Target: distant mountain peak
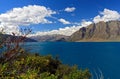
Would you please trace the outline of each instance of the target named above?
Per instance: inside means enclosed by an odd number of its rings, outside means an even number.
[[[56,34],[52,34],[54,35],[48,35],[40,36],[40,35],[29,37],[31,38],[41,42],[50,41],[67,41],[68,37],[68,36]]]

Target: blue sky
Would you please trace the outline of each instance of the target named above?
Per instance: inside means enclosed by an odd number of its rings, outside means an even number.
[[[11,32],[13,30],[13,31],[16,31],[16,28],[18,30],[18,28],[23,28],[27,26],[27,27],[31,27],[33,29],[33,32],[37,33],[37,32],[39,32],[39,34],[45,33],[46,34],[46,33],[51,33],[48,31],[59,32],[59,30],[62,30],[62,31],[60,31],[60,32],[67,31],[69,30],[69,27],[70,29],[73,29],[73,32],[80,28],[80,26],[82,26],[82,21],[84,23],[86,22],[86,25],[88,21],[88,24],[90,24],[95,21],[95,22],[103,21],[104,18],[104,21],[109,21],[109,20],[118,20],[119,18],[116,18],[119,17],[119,12],[120,12],[120,5],[119,4],[120,2],[119,0],[104,0],[102,1],[102,0],[3,0],[0,2],[0,18],[2,18],[2,19],[0,19],[0,22],[1,24],[0,24],[0,27],[6,27],[5,29],[6,29],[10,27],[10,29],[6,30]],[[27,15],[26,13],[26,11],[25,12],[21,14],[21,13],[23,9],[25,10],[30,10],[29,12],[32,12],[37,14],[36,12],[40,12],[41,11],[41,6],[42,8],[44,7],[44,11],[47,10],[48,12],[47,12],[48,14],[45,15],[40,15],[40,13],[38,13],[38,15],[34,15],[32,14],[29,16],[29,19],[28,19],[22,15],[24,15],[24,13]],[[14,12],[16,13],[15,11],[18,11],[18,8],[21,8],[22,10],[19,9],[20,10],[20,13],[19,14],[15,14],[16,16],[14,16]],[[97,18],[97,21],[96,20],[94,20],[96,16],[97,17],[99,15],[101,16],[99,17],[99,21],[98,21],[98,18]],[[35,16],[39,17],[39,22],[38,19],[36,20],[36,18],[33,18]],[[110,14],[114,14],[116,17],[113,16],[110,16]],[[31,20],[31,18],[33,18],[33,20],[29,22],[28,22],[28,20]],[[20,24],[20,23],[25,23],[25,22],[28,22],[27,24]],[[108,19],[106,20],[106,18],[105,18],[107,16],[109,17],[109,20]],[[27,21],[24,22],[21,19],[27,20]],[[37,10],[36,12],[34,12],[32,10]],[[19,17],[17,16],[21,16],[22,18]],[[47,20],[46,22],[44,21],[43,20]],[[2,15],[2,14],[6,14],[6,15]],[[43,31],[47,31],[47,32],[43,32]],[[15,30],[11,29],[14,28]],[[24,7],[27,7],[27,8],[24,8]],[[34,9],[34,8],[37,8],[37,9]],[[18,21],[15,20],[18,19]],[[39,9],[38,11],[37,9]],[[30,17],[31,15],[32,17]],[[41,18],[43,16],[43,18]],[[17,17],[17,18],[15,18],[15,17]],[[49,21],[48,23],[47,21]],[[31,9],[28,9],[31,8]],[[22,22],[19,21],[22,21]]]

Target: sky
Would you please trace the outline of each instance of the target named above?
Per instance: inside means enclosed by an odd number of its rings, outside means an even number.
[[[69,36],[73,33],[78,30],[82,27],[85,27],[91,24],[92,23],[97,23],[101,21],[105,21],[105,22],[113,20],[120,20],[120,4],[119,6],[120,1],[118,0],[4,0],[0,1],[0,30],[4,29],[4,32],[8,34],[12,34],[12,32],[17,33],[15,34],[20,33],[20,28],[28,28],[28,27],[32,29],[32,34],[29,35],[43,35],[60,34]]]

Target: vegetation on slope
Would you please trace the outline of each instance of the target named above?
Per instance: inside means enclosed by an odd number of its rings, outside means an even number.
[[[0,78],[8,79],[8,78],[25,79],[90,79],[91,75],[88,69],[83,70],[79,70],[76,65],[71,67],[67,65],[63,65],[57,58],[55,59],[54,60],[51,56],[47,55],[49,56],[41,56],[37,54],[23,53],[25,54],[22,54],[16,57],[15,58],[4,63],[1,63],[0,66]]]

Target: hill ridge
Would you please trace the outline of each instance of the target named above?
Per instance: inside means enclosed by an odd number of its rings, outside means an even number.
[[[95,24],[95,23],[92,24],[86,27],[83,27],[81,28],[70,36],[68,40],[69,41],[120,41],[120,21],[113,21],[105,22],[101,21],[101,22]]]

